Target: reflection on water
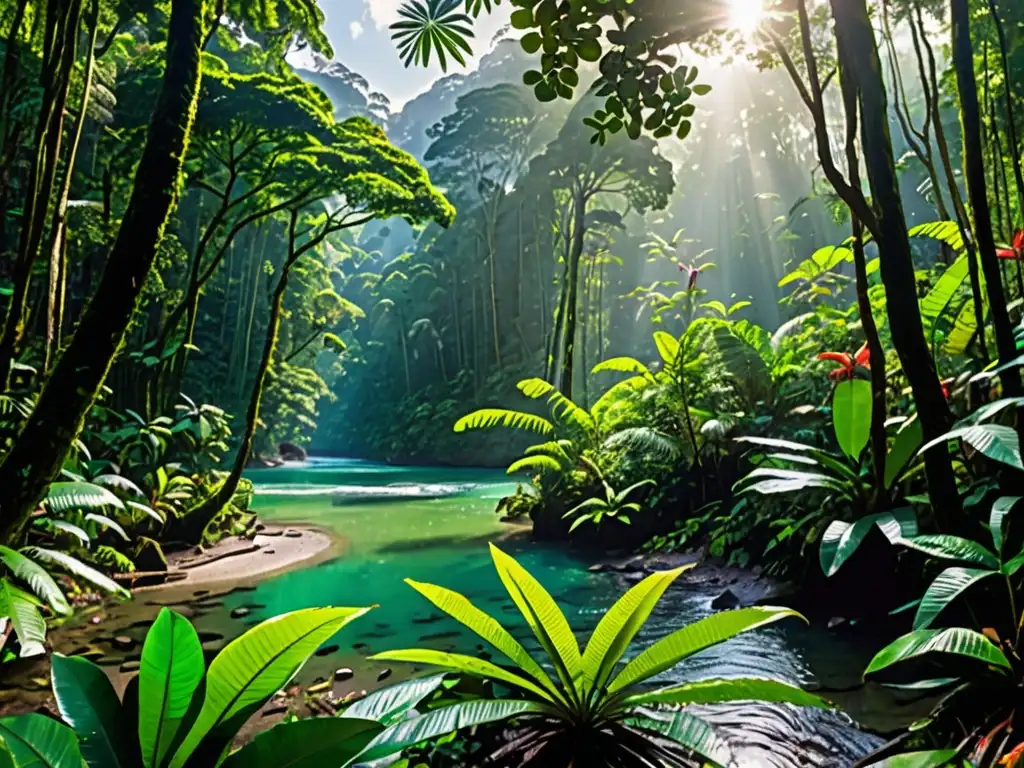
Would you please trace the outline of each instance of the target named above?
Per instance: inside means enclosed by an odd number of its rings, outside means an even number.
[[[380,605],[370,615],[345,630],[338,640],[340,654],[356,652],[362,657],[378,650],[416,646],[474,654],[484,649],[475,636],[439,613],[402,581],[407,578],[439,584],[465,593],[480,607],[498,616],[529,649],[537,646],[519,612],[511,604],[491,564],[486,544],[504,532],[494,513],[494,501],[515,487],[494,471],[433,468],[400,468],[348,460],[313,459],[306,465],[254,471],[249,475],[257,487],[256,508],[266,520],[314,523],[338,531],[349,540],[345,556],[315,567],[291,572],[261,583],[253,593],[229,595],[224,606],[258,605],[254,619],[314,605]],[[701,714],[718,724],[732,741],[738,766],[847,766],[881,741],[855,730],[847,717],[831,712],[811,712],[785,706],[742,704],[705,709]],[[661,676],[666,683],[709,677],[765,676],[813,687],[817,681],[807,661],[808,649],[829,639],[795,626],[786,629],[775,627],[748,634],[704,652],[685,665]],[[501,543],[553,593],[583,640],[626,585],[615,575],[590,573],[566,550],[525,542],[521,537]],[[695,588],[671,589],[641,633],[635,646],[640,648],[709,613],[715,593]],[[333,502],[341,495],[348,500],[342,507]]]

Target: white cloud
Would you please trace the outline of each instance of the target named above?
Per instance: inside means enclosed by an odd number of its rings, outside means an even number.
[[[378,29],[383,29],[400,18],[398,12],[404,3],[404,0],[365,0],[371,18]]]
[[[353,40],[357,40],[365,31],[363,25],[358,21],[352,21],[349,25],[350,35]]]

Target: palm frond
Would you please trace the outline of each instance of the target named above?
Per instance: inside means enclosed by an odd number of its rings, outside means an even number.
[[[473,429],[485,429],[498,426],[503,427],[527,430],[547,437],[554,433],[554,425],[548,420],[536,415],[522,412],[505,409],[488,408],[478,410],[459,419],[455,424],[453,428],[455,432],[462,432]]]
[[[608,449],[620,449],[630,452],[647,454],[660,460],[671,461],[679,458],[683,453],[682,442],[658,430],[648,427],[635,427],[621,430],[615,433],[604,441],[603,448]]]

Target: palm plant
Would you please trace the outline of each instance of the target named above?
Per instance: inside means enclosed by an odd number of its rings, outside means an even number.
[[[641,503],[627,500],[639,489],[656,484],[649,479],[633,484],[618,493],[602,476],[602,482],[605,494],[604,498],[594,497],[586,500],[564,513],[564,518],[576,517],[569,530],[569,534],[587,522],[599,527],[606,520],[611,520],[628,525],[632,523],[628,513],[635,513],[641,510]]]
[[[617,668],[630,644],[666,589],[687,567],[653,574],[631,589],[605,613],[583,650],[551,595],[518,562],[492,545],[491,553],[500,578],[545,653],[555,679],[498,621],[474,606],[465,596],[442,587],[406,580],[409,585],[440,609],[503,653],[515,665],[510,669],[475,657],[423,649],[388,651],[372,657],[376,660],[430,665],[459,674],[493,681],[514,690],[514,698],[474,699],[452,704],[405,723],[401,732],[377,737],[360,758],[379,759],[397,746],[405,746],[483,722],[509,722],[510,733],[491,758],[499,763],[513,756],[516,765],[644,767],[703,764],[724,765],[730,761],[729,748],[707,723],[689,712],[656,710],[665,705],[708,704],[741,700],[764,700],[818,707],[827,706],[822,700],[790,684],[759,678],[708,680],[647,689],[652,679],[692,656],[742,633],[800,615],[786,608],[760,607],[718,613],[676,631],[633,657],[621,670]]]

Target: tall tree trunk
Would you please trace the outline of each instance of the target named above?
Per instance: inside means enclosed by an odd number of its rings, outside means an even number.
[[[858,95],[861,124],[861,135],[865,164],[874,202],[882,278],[890,304],[889,319],[893,342],[912,390],[926,441],[937,438],[950,427],[951,416],[924,334],[917,298],[915,272],[889,132],[887,102],[877,44],[865,0],[831,0],[837,38],[841,37],[846,50],[855,53],[849,57],[849,69],[843,74],[853,78]],[[925,453],[925,465],[930,497],[937,517],[943,524],[960,517],[960,504],[954,476],[950,469],[948,450],[938,445]]]
[[[59,191],[51,229],[51,237],[47,319],[45,345],[44,371],[48,371],[52,363],[54,351],[58,347],[64,307],[64,297],[62,287],[65,280],[66,262],[67,211],[75,164],[82,135],[91,93],[95,58],[95,46],[98,29],[99,0],[92,0],[86,22],[88,33],[86,61],[82,87],[83,92],[78,114],[71,132],[63,179]]]
[[[168,30],[165,71],[128,206],[96,292],[70,345],[56,364],[31,416],[0,468],[0,486],[6,490],[0,505],[0,541],[17,541],[28,518],[59,471],[101,389],[113,361],[121,347],[139,296],[157,252],[157,247],[169,217],[178,200],[182,167],[195,114],[201,73],[200,46],[202,39],[202,0],[173,0]]]
[[[1003,71],[1004,92],[1007,116],[1007,128],[1010,147],[1010,153],[1017,192],[1017,200],[1022,223],[1024,227],[1024,171],[1022,167],[1020,145],[1013,102],[1011,68],[1008,58],[1008,47],[1004,25],[1000,15],[996,0],[988,0],[990,11],[996,28]]]
[[[577,320],[577,309],[579,281],[579,267],[583,251],[586,225],[585,216],[587,201],[585,193],[578,189],[574,191],[572,240],[567,268],[567,283],[564,288],[566,297],[564,307],[565,323],[561,363],[559,390],[563,395],[571,400],[573,395],[574,350]]]
[[[985,278],[991,316],[995,331],[997,350],[1000,362],[1007,363],[1016,357],[1016,344],[1009,316],[998,262],[986,189],[986,177],[981,136],[981,122],[974,68],[973,49],[970,33],[969,0],[951,0],[952,43],[954,67],[956,71],[961,109],[961,122],[963,134],[965,176],[975,224],[975,231],[981,265]],[[1021,391],[1021,379],[1019,369],[1011,365],[1000,375],[1006,395],[1017,396]]]

